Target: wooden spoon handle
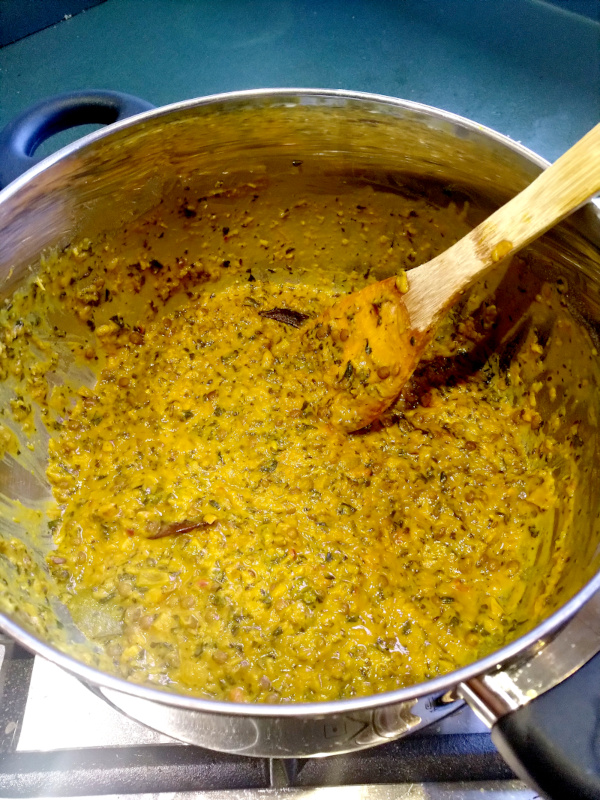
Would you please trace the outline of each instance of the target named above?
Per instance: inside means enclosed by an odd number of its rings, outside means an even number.
[[[404,297],[413,328],[425,331],[438,321],[441,315],[478,276],[503,258],[515,253],[559,222],[600,190],[600,123],[588,133],[522,191],[449,249],[424,266],[408,272],[409,293]]]

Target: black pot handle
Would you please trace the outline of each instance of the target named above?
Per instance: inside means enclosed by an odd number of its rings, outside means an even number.
[[[36,158],[34,154],[39,145],[54,134],[72,127],[87,124],[109,124],[151,109],[155,107],[146,101],[131,95],[113,91],[91,90],[57,95],[44,100],[31,107],[7,125],[0,133],[0,189],[40,161],[41,157]]]
[[[517,710],[501,717],[492,729],[492,740],[513,770],[550,800],[598,800],[600,796],[600,653],[569,678]]]

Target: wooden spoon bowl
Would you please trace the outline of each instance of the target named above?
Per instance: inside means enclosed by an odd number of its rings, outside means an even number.
[[[408,272],[370,285],[341,299],[302,329],[303,344],[322,378],[326,390],[318,401],[319,413],[334,425],[350,432],[358,430],[373,422],[393,403],[412,374],[443,316],[464,292],[483,274],[530,243],[567,216],[600,190],[600,123],[517,195],[459,241],[434,259]]]

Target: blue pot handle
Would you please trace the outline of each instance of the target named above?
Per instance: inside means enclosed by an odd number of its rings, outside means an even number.
[[[41,143],[56,133],[72,127],[87,124],[109,124],[154,108],[150,103],[131,95],[113,91],[92,90],[74,92],[50,97],[31,107],[7,125],[0,133],[0,189],[40,161],[42,157],[35,157],[34,153]]]

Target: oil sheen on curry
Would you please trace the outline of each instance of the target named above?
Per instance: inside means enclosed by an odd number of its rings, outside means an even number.
[[[466,206],[362,186],[338,195],[287,195],[284,187],[257,180],[217,186],[202,195],[188,187],[117,235],[81,242],[47,258],[38,277],[20,299],[32,328],[60,312],[76,321],[64,335],[77,364],[89,374],[87,386],[59,385],[36,392],[51,436],[48,475],[56,502],[50,513],[55,548],[46,561],[62,588],[62,599],[80,628],[108,654],[115,671],[127,678],[209,698],[276,703],[322,701],[386,692],[452,671],[499,647],[541,618],[562,568],[561,533],[552,529],[559,497],[567,521],[577,472],[568,445],[543,432],[536,399],[541,391],[552,394],[551,376],[542,378],[544,346],[535,323],[515,332],[494,303],[503,285],[512,284],[555,313],[554,338],[570,328],[553,284],[533,285],[524,261],[514,259],[508,273],[479,284],[442,325],[422,364],[402,395],[380,421],[352,435],[334,428],[315,413],[316,378],[298,346],[302,328],[344,293],[432,258],[468,230]],[[540,551],[553,536],[553,557],[534,603],[523,605]],[[560,488],[551,463],[559,451],[563,466]]]

